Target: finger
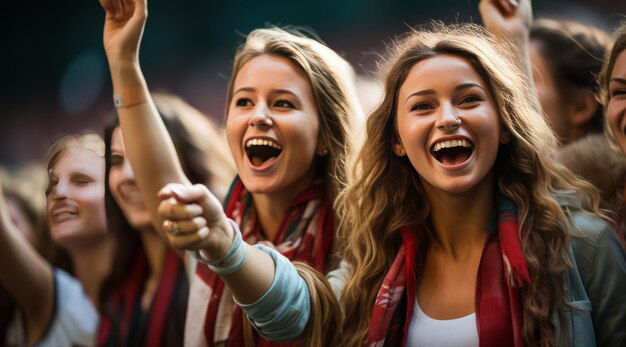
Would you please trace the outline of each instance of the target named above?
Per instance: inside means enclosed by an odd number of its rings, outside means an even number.
[[[206,220],[202,217],[195,217],[189,220],[183,220],[179,221],[165,220],[163,224],[165,230],[169,231],[173,236],[180,235],[196,233],[199,230],[207,225]]]
[[[198,184],[192,186],[188,186],[180,184],[167,184],[159,193],[159,198],[171,197],[175,198],[178,202],[185,203],[189,203],[202,201],[206,200],[210,193],[208,189],[204,185]]]
[[[204,212],[201,206],[197,204],[182,204],[178,203],[174,200],[162,201],[158,208],[158,212],[163,219],[167,219],[175,221],[187,220],[199,216]]]
[[[204,239],[209,235],[209,227],[203,227],[194,233],[188,234],[182,234],[174,235],[168,234],[168,240],[171,246],[175,248],[187,250],[197,250],[202,248]]]
[[[514,13],[519,5],[518,0],[500,0],[496,3],[499,9],[502,13],[502,15],[510,15]]]
[[[121,18],[123,14],[123,10],[122,9],[123,7],[122,0],[111,0],[109,1],[110,5],[110,8],[112,11],[113,16],[116,18]]]

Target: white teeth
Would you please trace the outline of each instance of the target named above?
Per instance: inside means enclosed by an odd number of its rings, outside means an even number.
[[[132,203],[142,202],[142,200],[140,194],[126,194],[125,197],[126,201]]]
[[[246,147],[257,146],[262,146],[260,145],[269,146],[281,150],[283,148],[276,142],[271,139],[258,139],[254,138],[256,139],[251,139],[246,142]]]
[[[442,149],[446,148],[459,147],[463,147],[468,148],[472,146],[470,142],[464,139],[460,139],[462,140],[455,140],[443,141],[436,143],[434,147],[433,148],[433,152],[436,152]]]

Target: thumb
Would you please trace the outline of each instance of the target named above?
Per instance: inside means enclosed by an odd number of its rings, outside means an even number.
[[[205,200],[210,193],[206,187],[200,184],[197,184],[192,186],[176,183],[171,183],[164,186],[158,193],[159,199],[164,200],[170,198],[174,198],[180,203],[186,204],[193,203],[197,203]]]

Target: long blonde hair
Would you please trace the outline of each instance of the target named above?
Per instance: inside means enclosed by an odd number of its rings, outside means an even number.
[[[443,54],[450,54],[466,58],[487,83],[503,125],[511,133],[512,141],[500,146],[494,169],[500,192],[512,200],[519,208],[520,226],[526,227],[528,232],[522,235],[522,245],[533,283],[518,289],[521,295],[524,319],[523,334],[526,345],[555,346],[555,329],[551,323],[551,314],[565,306],[562,278],[570,264],[567,253],[569,230],[567,219],[554,195],[575,195],[583,200],[583,205],[598,210],[598,195],[591,186],[578,179],[551,158],[558,141],[538,110],[536,97],[507,49],[497,43],[484,29],[472,24],[448,26],[434,24],[432,28],[413,31],[390,48],[387,64],[383,67],[385,96],[379,107],[369,116],[366,127],[366,140],[357,160],[356,170],[362,173],[339,197],[338,206],[340,213],[345,213],[340,232],[344,247],[344,259],[352,266],[353,275],[347,282],[342,295],[346,317],[355,317],[345,320],[343,333],[345,338],[343,345],[354,346],[362,344],[366,338],[376,295],[402,243],[399,232],[402,226],[424,224],[429,216],[429,204],[416,171],[407,159],[393,154],[392,147],[397,138],[394,122],[396,115],[398,92],[413,65],[424,59]]]
[[[350,129],[359,128],[357,123],[364,118],[354,85],[356,79],[351,65],[331,49],[320,42],[304,36],[296,31],[288,31],[276,28],[254,30],[247,37],[246,41],[239,49],[234,60],[233,70],[227,94],[226,107],[226,115],[233,96],[233,85],[237,74],[244,65],[254,58],[264,54],[285,57],[306,74],[314,96],[320,123],[320,139],[328,148],[328,155],[317,159],[316,172],[317,177],[323,179],[328,196],[331,201],[345,188],[348,178],[346,167],[350,161],[353,140]],[[339,338],[337,327],[341,326],[341,311],[332,290],[323,277],[309,266],[301,263],[296,267],[311,290],[312,296],[312,317],[318,318],[309,324],[306,335],[302,340],[303,344],[320,347],[335,343]],[[247,346],[252,346],[252,336],[248,321],[244,319],[245,342]],[[334,254],[327,254],[327,264],[332,264],[331,259]],[[331,323],[332,329],[323,330],[326,325]]]
[[[256,57],[264,54],[281,56],[288,59],[306,74],[316,103],[320,124],[320,140],[328,146],[328,155],[320,158],[316,169],[318,174],[324,181],[330,198],[334,199],[345,186],[347,179],[346,168],[351,152],[351,139],[350,134],[351,124],[363,118],[361,109],[354,85],[354,72],[350,64],[331,49],[318,41],[304,36],[295,30],[291,32],[277,28],[255,29],[247,37],[246,41],[239,49],[235,57],[232,73],[227,94],[226,107],[226,115],[233,96],[233,84],[236,76],[244,64]]]

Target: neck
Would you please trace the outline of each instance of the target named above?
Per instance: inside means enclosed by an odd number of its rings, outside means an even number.
[[[483,248],[486,236],[486,231],[489,226],[491,216],[496,205],[496,195],[495,176],[492,170],[476,187],[462,193],[450,193],[439,191],[435,191],[431,188],[425,188],[430,207],[430,220],[434,236],[431,246],[455,258],[463,258],[474,248]]]
[[[312,184],[313,180],[311,178],[307,184],[300,184],[298,189],[292,187],[279,191],[281,192],[263,193],[252,193],[252,197],[258,220],[266,238],[271,241],[274,240],[275,236],[287,210],[293,202],[295,198],[299,195]]]
[[[148,281],[159,281],[161,277],[166,254],[167,254],[168,247],[165,242],[156,232],[153,228],[149,227],[139,231],[141,240],[148,263],[149,271]]]
[[[109,275],[115,248],[115,243],[111,233],[107,233],[106,236],[99,239],[95,242],[91,242],[68,250],[70,254],[76,276],[83,286],[85,292],[93,304],[97,307],[99,302],[99,295],[103,280]]]

